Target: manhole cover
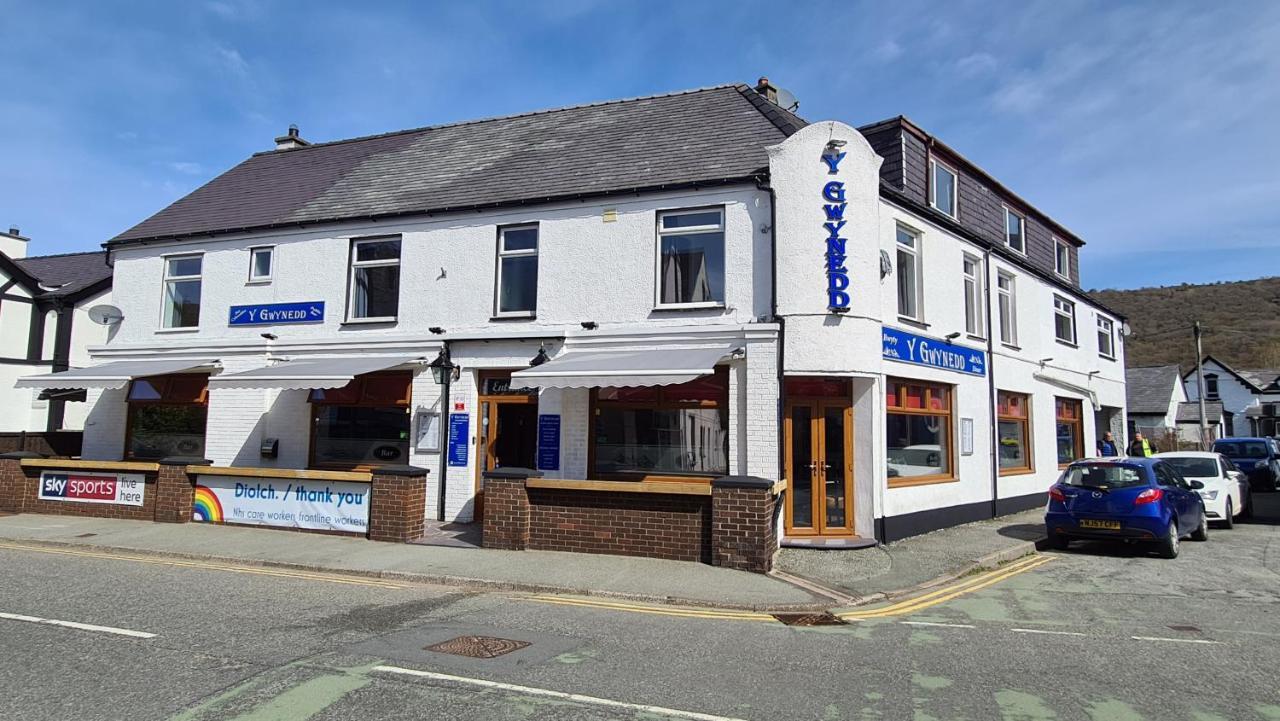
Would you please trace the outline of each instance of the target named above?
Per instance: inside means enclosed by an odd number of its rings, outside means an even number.
[[[1168,628],[1176,631],[1199,634],[1202,631],[1196,627],[1188,625],[1169,625]]]
[[[815,613],[777,613],[771,614],[782,623],[789,626],[815,626],[844,625],[848,622],[828,612],[817,612]]]
[[[490,659],[530,646],[529,642],[485,636],[462,636],[424,647],[428,651],[475,658]]]

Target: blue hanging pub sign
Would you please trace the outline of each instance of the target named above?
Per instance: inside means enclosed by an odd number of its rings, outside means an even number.
[[[922,336],[886,326],[882,330],[882,355],[884,359],[932,367],[978,376],[986,376],[986,355],[984,351],[954,344],[947,341]]]
[[[280,324],[318,323],[324,320],[325,301],[299,302],[231,306],[229,313],[229,326]]]
[[[824,216],[826,273],[828,281],[827,292],[828,310],[837,314],[849,311],[851,299],[848,292],[850,281],[846,265],[847,253],[847,239],[839,235],[846,224],[844,216],[847,207],[845,185],[842,181],[831,180],[824,185],[822,192]],[[846,157],[846,152],[840,152],[834,140],[821,157],[828,169],[828,175],[836,175],[840,162]]]

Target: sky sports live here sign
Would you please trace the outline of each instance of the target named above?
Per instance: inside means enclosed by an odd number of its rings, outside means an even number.
[[[882,358],[978,376],[985,376],[986,360],[985,352],[941,340],[918,335],[886,326],[882,330]]]
[[[229,326],[237,326],[279,324],[317,323],[324,321],[324,301],[319,301],[230,306],[229,314]]]
[[[37,498],[44,500],[138,506],[143,506],[145,488],[144,474],[123,474],[59,471],[42,471]]]

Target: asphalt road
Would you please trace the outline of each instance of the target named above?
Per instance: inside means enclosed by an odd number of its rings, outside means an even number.
[[[922,611],[828,627],[792,628],[769,621],[673,617],[649,612],[554,604],[505,595],[292,573],[222,569],[212,564],[141,563],[89,554],[0,549],[0,691],[0,719],[626,719],[645,718],[824,719],[1081,719],[1156,720],[1280,719],[1280,525],[1257,523],[1211,533],[1209,543],[1184,543],[1182,557],[1170,562],[1129,549],[1093,546],[1048,555],[1050,562]],[[493,659],[466,658],[423,649],[465,634],[523,641],[530,645]],[[110,628],[88,629],[17,619],[12,615]],[[1266,515],[1280,518],[1280,498],[1264,498]]]

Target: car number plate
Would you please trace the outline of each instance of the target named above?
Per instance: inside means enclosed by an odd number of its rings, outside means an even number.
[[[1119,530],[1121,526],[1120,522],[1107,520],[1090,520],[1086,519],[1079,522],[1079,526],[1083,528],[1089,528],[1111,530]]]

